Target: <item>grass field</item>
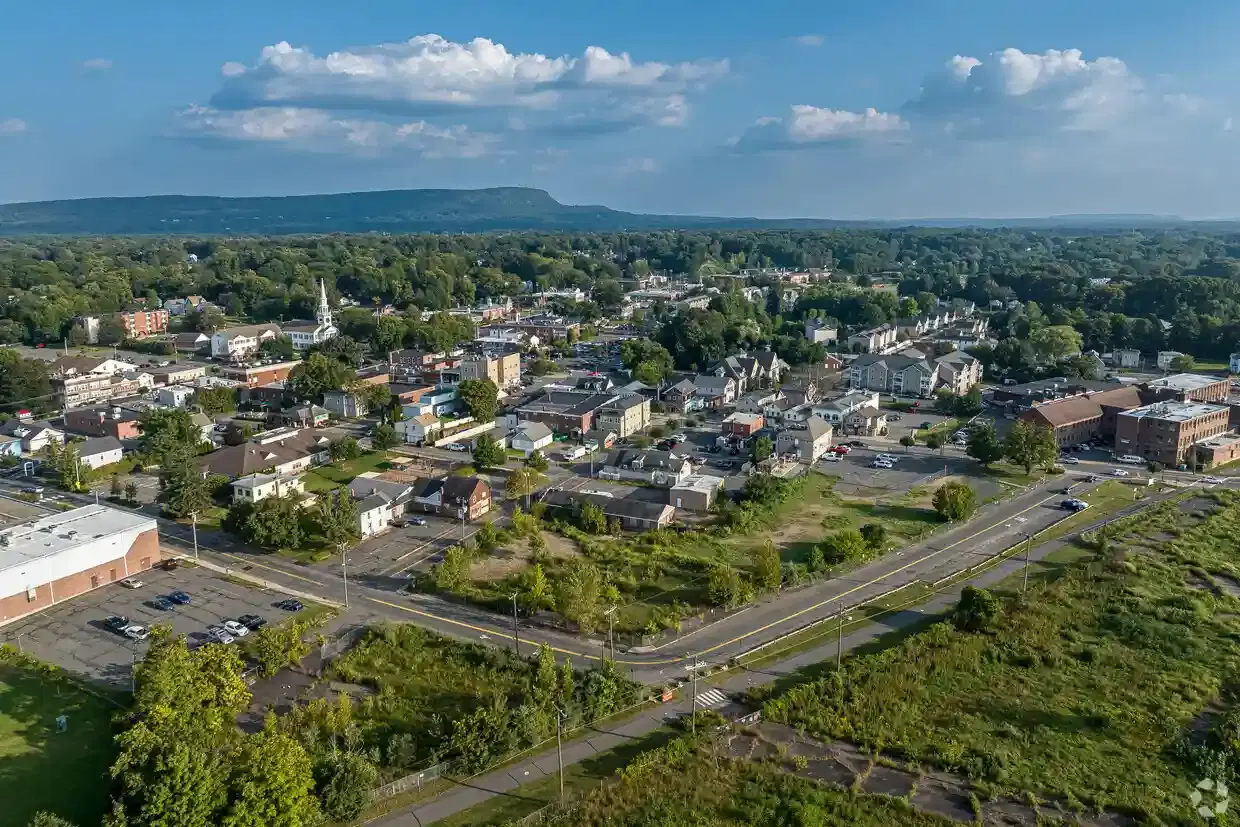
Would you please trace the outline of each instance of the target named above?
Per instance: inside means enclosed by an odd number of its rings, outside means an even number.
[[[108,769],[114,755],[110,717],[117,708],[59,678],[44,676],[25,666],[7,662],[0,655],[0,827],[24,827],[35,812],[46,809],[83,827],[98,825],[107,807]],[[56,733],[56,716],[64,714],[68,719],[68,731]]]
[[[1234,552],[1240,529],[1240,496],[1219,493],[1185,503],[1167,502],[1111,526],[1105,551],[1085,551],[1079,547],[1047,566],[1048,581],[1036,577],[1026,599],[1008,591],[1004,612],[987,632],[966,634],[943,622],[889,650],[846,660],[846,684],[831,674],[792,689],[766,703],[766,718],[800,726],[821,737],[845,739],[967,776],[998,791],[1060,797],[1068,801],[1127,812],[1154,823],[1177,822],[1188,815],[1188,796],[1203,769],[1178,756],[1216,712],[1234,702],[1227,688],[1240,664],[1235,642],[1240,636],[1240,568]]]
[[[338,462],[314,468],[306,472],[302,479],[307,491],[313,493],[331,490],[347,484],[362,473],[388,470],[392,467],[389,462],[390,456],[387,452],[367,452],[356,459]]]

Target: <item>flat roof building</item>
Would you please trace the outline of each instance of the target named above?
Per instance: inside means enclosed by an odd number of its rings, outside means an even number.
[[[0,626],[84,593],[148,569],[161,558],[156,520],[150,517],[99,505],[90,505],[0,529]]]
[[[1144,387],[1158,399],[1171,399],[1183,402],[1221,402],[1227,399],[1230,393],[1230,379],[1212,376],[1187,373],[1180,373],[1145,382]]]
[[[1228,431],[1229,407],[1202,403],[1172,401],[1155,403],[1119,413],[1116,422],[1115,452],[1119,455],[1133,455],[1171,467],[1179,465],[1192,453],[1194,444],[1203,440],[1220,436]]]

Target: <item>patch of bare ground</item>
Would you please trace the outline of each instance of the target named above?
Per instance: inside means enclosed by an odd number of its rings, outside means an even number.
[[[501,580],[510,575],[523,571],[532,564],[534,556],[527,541],[523,539],[514,541],[473,563],[470,570],[470,579],[480,582],[491,582]],[[546,544],[546,555],[556,559],[566,559],[581,556],[575,541],[550,532],[543,531],[543,538]]]

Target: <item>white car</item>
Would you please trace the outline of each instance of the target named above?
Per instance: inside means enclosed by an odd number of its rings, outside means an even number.
[[[1112,470],[1111,475],[1117,477],[1127,477],[1131,474],[1126,470],[1117,468]]]
[[[876,459],[871,463],[869,467],[877,469],[890,469],[894,466],[889,462],[880,459]]]
[[[687,441],[687,435],[683,433],[677,433],[672,435],[671,439],[677,442],[683,442]]]
[[[1060,458],[1060,463],[1067,465],[1073,465],[1081,463],[1078,458],[1071,456],[1065,456]]]
[[[831,453],[829,452],[821,458],[821,461],[826,462],[842,462],[842,456],[836,453]]]
[[[1121,463],[1138,465],[1145,463],[1145,459],[1136,455],[1122,455],[1116,458],[1116,461]]]
[[[215,642],[223,644],[231,644],[235,639],[230,633],[220,626],[210,626],[207,630],[207,635]]]
[[[1206,484],[1224,484],[1228,481],[1224,478],[1212,476],[1206,476],[1201,479],[1202,482]]]
[[[881,453],[875,456],[875,460],[891,463],[893,464],[898,461],[898,458],[892,455],[884,453]]]
[[[441,447],[446,450],[456,452],[464,452],[469,449],[464,445],[459,443],[449,443]]]
[[[127,578],[119,581],[119,585],[128,589],[137,589],[142,588],[145,584],[140,580],[133,578]]]
[[[150,633],[147,628],[137,624],[133,624],[124,628],[122,632],[126,637],[132,640],[139,641],[147,639]]]
[[[244,625],[234,620],[226,620],[220,625],[230,634],[235,637],[244,637],[251,631]]]

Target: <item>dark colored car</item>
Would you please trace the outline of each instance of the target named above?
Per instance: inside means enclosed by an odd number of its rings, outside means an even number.
[[[932,423],[928,422],[923,422],[919,424],[918,429],[930,429],[933,427]]]
[[[160,596],[153,599],[150,605],[154,608],[164,611],[171,610],[175,604],[167,597]]]
[[[844,444],[853,447],[857,447],[862,448],[866,447],[864,442],[860,440],[852,440]]]
[[[1066,499],[1061,502],[1061,507],[1072,512],[1080,512],[1088,507],[1087,503],[1078,499]]]
[[[171,571],[177,569],[178,565],[178,561],[174,558],[168,558],[157,563],[156,567],[164,570]]]
[[[122,616],[111,616],[105,619],[104,624],[109,630],[120,633],[131,624],[129,618]]]
[[[304,604],[299,600],[290,598],[282,601],[276,604],[278,608],[292,612],[299,611],[304,608]]]
[[[252,631],[256,631],[266,625],[267,621],[260,616],[253,614],[245,614],[237,618],[237,621]]]
[[[173,592],[168,595],[168,599],[179,605],[186,605],[192,602],[191,596],[186,592],[178,590]]]

